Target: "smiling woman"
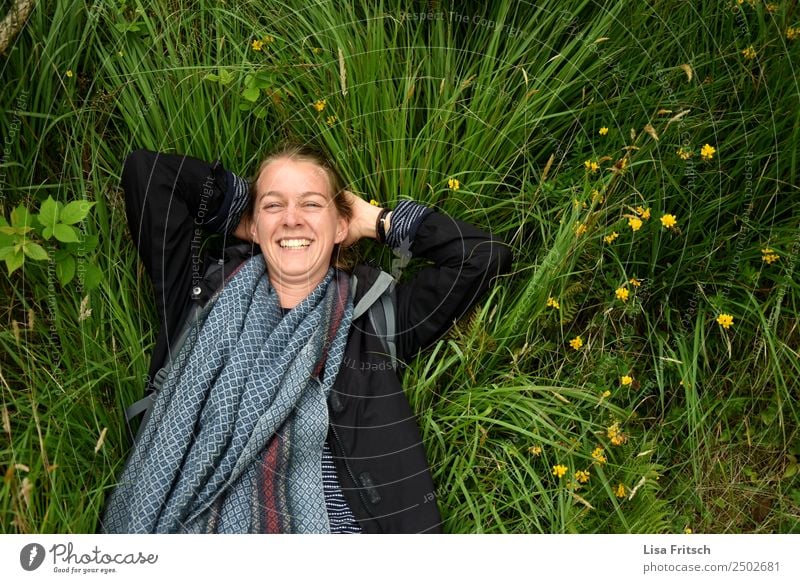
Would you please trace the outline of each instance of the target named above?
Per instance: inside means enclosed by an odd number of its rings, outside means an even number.
[[[129,229],[154,286],[161,327],[153,357],[148,392],[149,411],[116,489],[110,494],[100,526],[103,532],[217,532],[314,533],[441,532],[441,521],[423,445],[396,366],[436,340],[485,293],[494,277],[511,269],[511,252],[488,233],[406,199],[392,211],[375,207],[347,191],[328,159],[303,146],[287,146],[262,161],[251,186],[217,162],[212,165],[195,158],[138,150],[126,159],[122,175]],[[372,266],[358,265],[350,273],[334,266],[342,248],[368,237],[433,262],[403,284]],[[197,227],[246,240],[246,244],[228,245],[220,265],[208,264],[200,281],[193,272]],[[384,306],[384,330],[369,307],[377,302]]]

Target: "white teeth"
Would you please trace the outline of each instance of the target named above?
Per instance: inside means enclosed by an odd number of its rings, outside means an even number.
[[[278,242],[282,248],[300,248],[309,246],[311,243],[311,241],[306,239],[285,239]]]

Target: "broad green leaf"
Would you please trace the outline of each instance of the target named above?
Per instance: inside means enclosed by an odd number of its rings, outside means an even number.
[[[234,81],[234,75],[225,69],[220,69],[220,81],[223,85],[227,85]]]
[[[248,101],[255,102],[258,98],[260,94],[260,89],[253,87],[245,89],[242,93],[242,97]]]
[[[220,79],[218,75],[212,73],[208,73],[202,78],[205,80],[213,82],[218,82]]]
[[[103,273],[100,268],[93,264],[87,264],[84,279],[84,288],[87,290],[91,290],[96,288],[100,284],[103,279]]]
[[[75,258],[71,255],[67,254],[56,262],[56,274],[62,286],[67,285],[74,277],[76,269],[76,263]]]
[[[25,226],[32,227],[33,225],[34,216],[30,214],[26,207],[22,205],[20,205],[11,211],[11,224],[15,227],[23,227]]]
[[[77,231],[74,227],[60,223],[55,225],[54,230],[54,234],[57,240],[66,243],[79,241]]]
[[[53,236],[53,227],[51,226],[45,226],[42,232],[42,237],[46,240],[50,240]]]
[[[23,265],[24,259],[24,254],[21,252],[14,252],[5,257],[6,264],[8,269],[9,275],[13,273],[17,269]]]
[[[38,217],[41,224],[46,227],[51,227],[58,222],[58,214],[59,208],[54,199],[50,195],[43,203],[42,203]]]
[[[0,261],[5,260],[9,256],[15,253],[15,250],[13,246],[0,246]]]
[[[67,204],[61,212],[60,217],[60,222],[71,225],[75,224],[83,220],[88,215],[89,211],[96,202],[80,201],[73,201]]]
[[[36,243],[30,242],[26,242],[23,248],[24,254],[34,260],[43,261],[49,259],[49,256],[44,248],[40,245]]]

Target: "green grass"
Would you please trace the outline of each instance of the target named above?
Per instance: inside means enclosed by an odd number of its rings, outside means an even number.
[[[794,2],[707,3],[666,0],[630,10],[627,2],[496,2],[479,14],[470,2],[316,2],[247,3],[235,11],[216,2],[55,3],[37,7],[2,63],[2,210],[5,217],[21,202],[34,212],[46,197],[97,202],[80,230],[100,243],[82,252],[78,278],[62,287],[47,262],[26,261],[21,270],[0,276],[4,308],[0,325],[0,387],[2,398],[0,532],[94,532],[102,504],[128,454],[122,409],[140,396],[155,336],[151,291],[126,231],[119,176],[126,153],[140,147],[223,160],[226,166],[249,178],[262,155],[285,136],[320,141],[338,161],[353,190],[390,205],[407,196],[488,229],[509,241],[515,252],[514,272],[433,348],[409,363],[404,385],[418,415],[447,532],[800,532],[798,319],[800,232],[796,185],[799,128],[797,64],[800,40],[787,40],[786,28],[800,25]],[[361,253],[391,267],[391,253],[366,243]],[[627,224],[639,205],[652,213],[636,233]],[[243,96],[247,75],[257,76],[261,88],[252,103]],[[94,287],[85,277],[89,264],[99,267],[103,279]],[[626,441],[614,446],[607,429],[618,422]],[[658,219],[667,212],[676,216],[678,229],[666,229]],[[590,481],[576,488],[574,471],[589,469]],[[735,317],[729,330],[715,322],[721,312]],[[267,35],[275,39],[256,52],[250,43]],[[781,258],[770,265],[761,258],[767,246]],[[700,159],[704,143],[717,149],[712,160]],[[591,454],[601,446],[608,462],[600,465]],[[570,469],[560,480],[551,471],[559,463]],[[585,171],[586,160],[600,161],[598,173]],[[630,290],[625,303],[614,297],[619,286]],[[680,146],[694,152],[687,161],[675,154]],[[584,343],[577,351],[568,342],[578,335]],[[752,45],[756,59],[741,52]],[[324,112],[311,106],[324,98]]]

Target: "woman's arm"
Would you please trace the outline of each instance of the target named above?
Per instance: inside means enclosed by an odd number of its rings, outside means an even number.
[[[434,265],[423,268],[411,279],[396,286],[396,303],[398,328],[397,343],[399,358],[406,360],[413,358],[419,350],[428,346],[437,340],[471,307],[477,303],[490,286],[495,276],[510,272],[513,256],[508,246],[481,229],[438,212],[426,210],[421,219],[417,219],[415,229],[401,234],[404,225],[400,220],[400,206],[398,205],[397,229],[388,238],[388,243],[398,251],[431,260]]]
[[[213,164],[188,156],[152,152],[144,149],[132,152],[126,159],[123,167],[121,184],[125,194],[125,203],[128,226],[134,243],[153,283],[157,308],[162,328],[168,336],[175,332],[184,308],[189,301],[194,279],[202,276],[202,259],[200,248],[204,231],[231,234],[247,201],[247,182],[226,170],[219,161]]]

